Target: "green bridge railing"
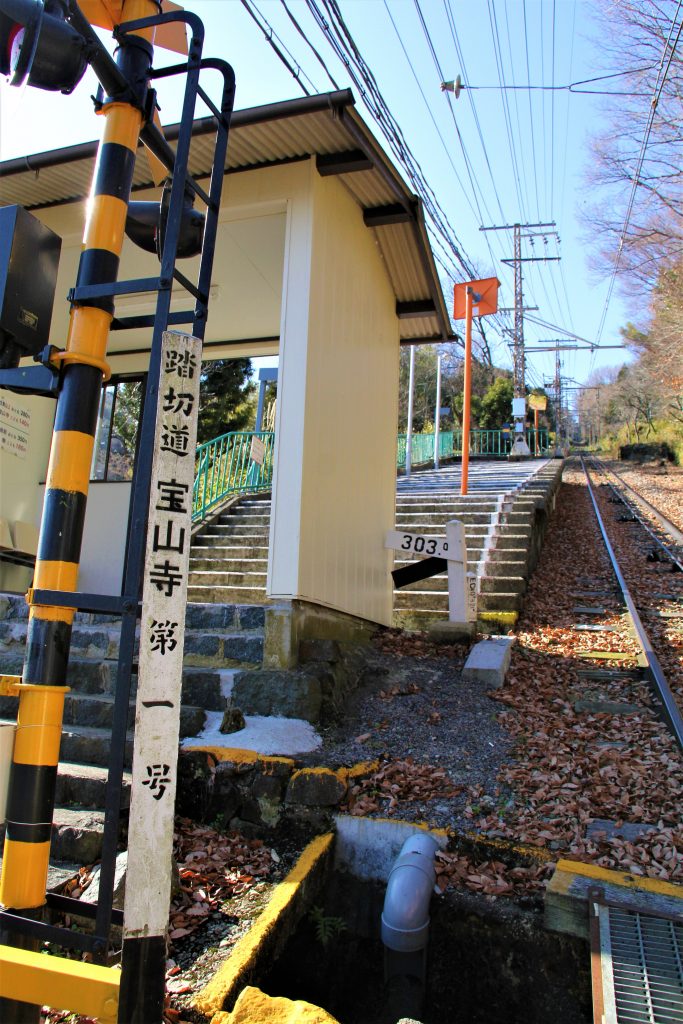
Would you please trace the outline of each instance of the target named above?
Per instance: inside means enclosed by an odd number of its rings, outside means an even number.
[[[193,521],[202,520],[210,510],[232,494],[269,490],[272,481],[274,432],[257,432],[229,432],[197,447],[192,517]],[[258,442],[263,445],[263,462],[259,461],[261,452]],[[254,451],[259,446],[259,452]]]
[[[229,432],[197,447],[192,520],[201,521],[208,512],[232,494],[269,490],[272,485],[274,433],[267,431],[257,432]],[[511,434],[503,431],[473,429],[470,433],[470,455],[476,457],[506,457],[511,447]],[[435,434],[413,434],[411,464],[416,467],[433,461]],[[445,459],[462,456],[462,430],[439,433],[439,457]],[[526,439],[532,454],[545,454],[549,447],[548,430],[526,431]],[[397,468],[404,468],[406,461],[406,434],[400,434],[397,440]],[[262,454],[258,441],[264,446]]]
[[[509,453],[512,442],[512,433],[499,430],[473,429],[470,433],[470,457],[504,457]],[[435,434],[412,434],[411,466],[417,466],[434,461],[434,452]],[[439,457],[443,459],[462,456],[462,430],[442,432],[439,435]],[[549,436],[547,428],[539,430],[527,429],[526,438],[531,454],[545,454],[549,448]],[[406,468],[406,434],[399,434],[397,441],[397,468]]]

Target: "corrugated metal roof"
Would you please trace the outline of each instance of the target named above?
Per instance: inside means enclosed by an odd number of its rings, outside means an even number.
[[[228,148],[227,173],[299,159],[361,150],[371,162],[373,168],[340,175],[345,186],[363,210],[399,203],[410,213],[410,222],[369,228],[375,232],[398,302],[433,301],[435,314],[401,321],[402,340],[439,339],[451,336],[450,324],[426,232],[421,203],[408,189],[399,174],[355,110],[351,92],[346,90],[234,112]],[[97,146],[95,142],[0,163],[0,205],[19,204],[30,210],[81,200],[89,194]],[[213,120],[206,118],[195,122],[189,169],[196,178],[210,173],[213,150]],[[139,189],[152,185],[146,159],[137,159],[133,187]],[[170,142],[177,138],[178,125],[164,129]]]

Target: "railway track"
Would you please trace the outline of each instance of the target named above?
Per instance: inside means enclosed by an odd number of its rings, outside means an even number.
[[[670,559],[677,564],[679,571],[683,571],[683,533],[661,510],[630,484],[612,467],[608,467],[604,461],[595,456],[590,456],[590,463],[608,482],[613,493],[631,512],[635,516],[657,545],[661,547]]]
[[[598,460],[580,458],[593,508],[618,589],[618,597],[628,618],[630,633],[638,647],[637,663],[653,692],[663,716],[679,748],[683,752],[683,717],[681,713],[682,683],[678,661],[679,645],[676,631],[670,636],[665,624],[683,620],[683,567],[679,543],[683,538],[677,528],[652,505]],[[657,531],[639,514],[636,503],[639,499],[657,523]],[[620,480],[617,486],[610,481],[610,474]],[[649,545],[653,540],[655,544],[656,557]],[[666,580],[666,589],[662,588],[662,580]],[[666,678],[674,672],[675,679]],[[623,514],[625,508],[632,514]]]

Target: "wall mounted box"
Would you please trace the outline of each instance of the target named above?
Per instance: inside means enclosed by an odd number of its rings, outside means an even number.
[[[0,366],[17,366],[19,358],[38,354],[48,343],[62,239],[19,205],[0,207]]]

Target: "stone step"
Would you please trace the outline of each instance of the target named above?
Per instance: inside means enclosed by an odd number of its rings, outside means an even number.
[[[224,628],[249,630],[262,629],[264,624],[264,610],[259,606],[251,608],[248,601],[241,605],[231,601],[221,605],[201,602],[189,602],[186,606],[186,630],[210,628],[216,630]],[[26,621],[28,617],[28,607],[22,595],[0,593],[0,621]],[[110,615],[77,612],[74,618],[74,629],[85,626],[116,627],[120,624],[120,618]]]
[[[66,761],[90,765],[108,766],[109,761],[111,742],[111,733],[109,729],[80,725],[65,725],[63,729],[60,750],[60,756]],[[126,768],[130,768],[132,763],[133,745],[133,738],[130,732],[126,736],[124,763]]]
[[[232,669],[184,668],[182,682],[182,707],[220,711],[225,707],[225,699],[229,694],[235,670],[249,666],[241,662]],[[71,693],[67,695],[67,699],[76,695],[113,699],[116,683],[117,663],[113,661],[88,661],[84,659],[75,659],[70,662],[66,682],[71,688]],[[19,697],[0,697],[0,715],[15,720]],[[136,692],[136,676],[132,677],[131,698]],[[103,711],[97,713],[107,714]]]
[[[82,694],[71,691],[65,698],[63,720],[63,731],[67,732],[74,728],[93,728],[111,733],[114,707],[114,697],[108,694]],[[180,738],[195,736],[204,728],[206,717],[205,708],[183,704],[180,710]],[[18,697],[0,697],[0,717],[6,722],[15,722],[18,704]],[[128,709],[128,729],[132,731],[135,721],[135,703],[131,702]],[[220,706],[212,710],[221,710],[225,705],[225,698]]]
[[[100,859],[102,851],[104,824],[104,815],[101,811],[90,809],[75,809],[57,806],[54,811],[50,852],[52,861],[64,861],[80,865],[89,865]]]
[[[228,667],[243,662],[254,664],[262,661],[263,639],[260,632],[211,632],[207,631],[190,630],[185,633],[184,644],[184,663],[186,667],[202,667],[207,665]],[[118,657],[119,645],[119,631],[84,626],[73,629],[70,650],[71,658],[114,660]],[[26,639],[27,622],[0,622],[0,656],[24,652]],[[247,620],[257,622],[256,615]],[[261,575],[265,587],[265,574]],[[256,585],[261,583],[260,577]]]
[[[93,809],[100,809],[104,807],[107,776],[107,769],[102,766],[60,761],[58,771],[55,798],[56,804],[65,807]],[[121,803],[123,811],[129,807],[131,777],[130,772],[124,771]]]

